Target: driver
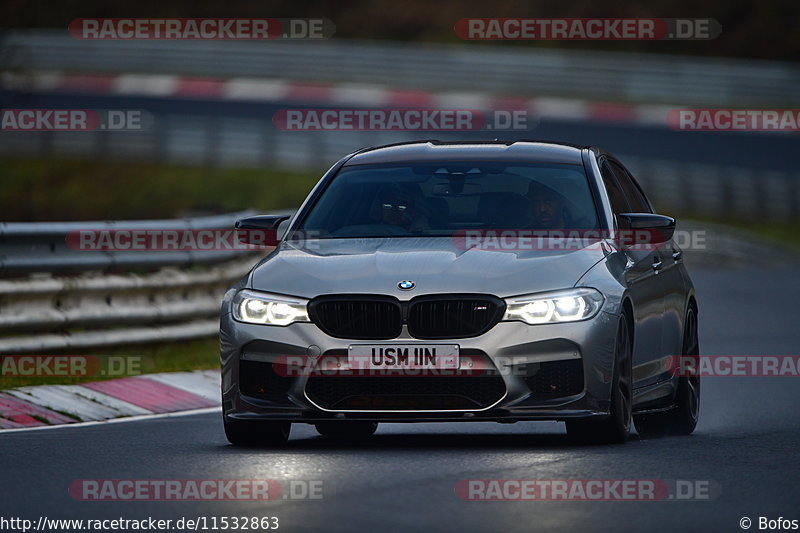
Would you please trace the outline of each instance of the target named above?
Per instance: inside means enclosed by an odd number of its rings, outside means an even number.
[[[566,199],[559,193],[547,186],[533,182],[529,187],[527,195],[531,202],[530,206],[534,221],[534,224],[537,229],[565,229],[569,227],[570,216],[566,204]]]
[[[380,221],[384,224],[401,227],[409,232],[420,231],[428,228],[428,214],[422,197],[412,191],[395,184],[391,184],[383,188],[377,196],[377,206],[380,212]]]

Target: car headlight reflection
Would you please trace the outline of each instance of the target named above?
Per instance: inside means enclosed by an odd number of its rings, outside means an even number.
[[[295,322],[310,322],[307,310],[307,301],[299,298],[294,298],[247,290],[241,290],[235,296],[232,303],[232,310],[235,319],[243,322],[256,324],[282,326],[288,325]]]
[[[567,290],[527,295],[506,299],[506,310],[503,320],[508,321],[521,321],[531,324],[538,324],[579,321],[590,318],[597,314],[605,300],[600,292],[591,288],[576,288]]]

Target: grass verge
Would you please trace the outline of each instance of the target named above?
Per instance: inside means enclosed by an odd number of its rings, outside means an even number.
[[[165,372],[171,372],[219,368],[219,340],[215,337],[176,343],[128,346],[80,351],[80,355],[88,355],[97,356],[102,368],[108,368],[104,363],[110,358],[114,358],[115,363],[105,375],[31,377],[8,375],[11,370],[22,366],[7,362],[0,355],[0,366],[3,370],[0,374],[0,390],[33,385],[74,384],[92,381],[97,381],[135,375]],[[91,369],[94,365],[88,364],[87,368]],[[56,351],[49,355],[59,355]]]
[[[3,221],[74,221],[81,220],[171,218],[195,212],[231,212],[244,209],[255,209],[265,211],[299,205],[322,174],[301,173],[271,169],[247,169],[170,166],[114,162],[16,158],[2,158],[0,162],[0,208]]]
[[[694,223],[700,225],[704,222],[712,224],[720,224],[732,228],[747,231],[757,238],[761,238],[768,242],[778,245],[785,246],[797,252],[800,252],[800,232],[797,224],[789,221],[784,222],[776,221],[757,221],[738,219],[722,219],[705,217],[701,215],[688,213],[686,214],[676,215],[679,226],[682,219],[690,220]]]

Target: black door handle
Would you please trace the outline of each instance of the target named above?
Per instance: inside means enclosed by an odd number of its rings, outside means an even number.
[[[656,274],[658,274],[659,273],[661,269],[663,264],[660,258],[655,256],[652,267]]]

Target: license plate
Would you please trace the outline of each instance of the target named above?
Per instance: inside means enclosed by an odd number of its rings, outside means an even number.
[[[453,345],[417,344],[402,345],[398,344],[380,345],[363,345],[349,345],[348,364],[351,369],[459,369],[459,346]]]

